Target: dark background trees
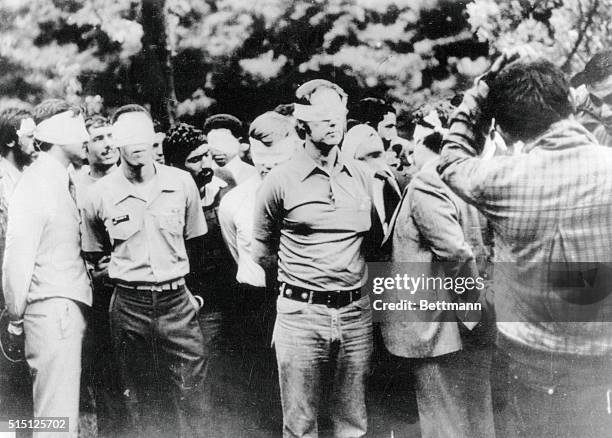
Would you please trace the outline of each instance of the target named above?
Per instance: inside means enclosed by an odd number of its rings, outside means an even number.
[[[321,77],[333,80],[345,88],[353,102],[368,94],[391,99],[402,114],[429,101],[453,96],[487,68],[489,56],[514,44],[528,43],[571,73],[579,69],[593,52],[610,43],[612,0],[511,0],[499,2],[492,0],[459,1],[441,0],[140,0],[1,0],[0,5],[0,100],[20,99],[33,104],[46,97],[61,96],[95,105],[99,100],[86,97],[99,95],[108,109],[129,102],[145,103],[164,125],[172,123],[175,116],[198,124],[210,113],[230,112],[247,121],[280,103],[291,102],[295,88],[306,79]]]

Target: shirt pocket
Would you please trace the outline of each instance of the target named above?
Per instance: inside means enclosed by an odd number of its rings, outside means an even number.
[[[118,242],[120,243],[129,240],[132,236],[138,232],[138,228],[134,222],[134,221],[129,220],[118,223],[110,223],[108,226],[108,233],[114,245]]]
[[[158,212],[154,213],[154,219],[155,223],[159,228],[161,234],[164,240],[175,253],[182,253],[184,249],[183,233],[184,227],[184,217],[179,208],[173,209],[167,212]]]
[[[156,222],[160,229],[170,234],[182,236],[183,232],[184,224],[184,218],[179,209],[173,209],[169,212],[162,212],[154,213],[155,218]]]

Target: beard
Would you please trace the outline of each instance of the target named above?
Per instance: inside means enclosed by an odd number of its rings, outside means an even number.
[[[199,189],[203,189],[207,184],[211,182],[214,174],[213,169],[209,168],[203,168],[201,172],[197,175],[194,178],[196,185]]]
[[[18,148],[14,148],[14,158],[17,165],[17,166],[22,168],[28,166],[33,162],[33,158],[32,154],[28,154],[23,151],[20,147],[16,147]]]

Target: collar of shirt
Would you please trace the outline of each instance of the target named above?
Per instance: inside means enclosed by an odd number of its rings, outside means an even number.
[[[38,165],[35,167],[41,167],[45,169],[44,174],[49,177],[54,179],[66,187],[68,187],[69,177],[68,169],[62,165],[59,161],[51,155],[45,152],[40,152],[35,162]]]
[[[242,163],[247,164],[242,161],[238,155],[237,155],[229,161],[223,168],[232,173],[233,175],[241,166],[242,168]]]
[[[225,181],[218,177],[213,175],[212,179],[204,188],[204,196],[202,196],[201,201],[202,206],[205,207],[213,204],[215,200],[217,195],[221,189],[228,186],[228,185]]]
[[[523,152],[527,153],[532,151],[537,148],[548,150],[561,150],[581,146],[585,144],[597,144],[598,142],[592,134],[572,117],[557,122],[551,125],[548,130],[534,140],[526,144],[523,148]]]
[[[137,186],[130,182],[125,175],[122,168],[110,175],[119,184],[115,184],[115,195],[112,200],[116,204],[124,200],[129,197],[140,199],[150,204],[164,191],[175,191],[180,190],[179,182],[166,171],[165,166],[154,163],[155,175],[152,182],[155,186],[151,191],[151,199],[143,199],[141,191],[137,189]]]
[[[322,173],[329,176],[328,172],[321,168],[307,152],[304,148],[296,152],[293,159],[299,173],[300,180],[303,181],[313,174],[316,173]],[[336,172],[345,171],[350,176],[352,176],[351,171],[347,165],[345,157],[338,150],[337,157],[332,172]]]

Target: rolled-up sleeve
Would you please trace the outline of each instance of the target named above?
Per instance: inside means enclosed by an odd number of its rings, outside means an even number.
[[[239,252],[237,240],[237,225],[235,221],[235,214],[237,201],[234,197],[232,192],[230,191],[227,195],[222,198],[219,204],[218,214],[219,224],[222,236],[232,256],[237,263],[239,260]]]
[[[253,260],[265,269],[271,269],[275,267],[277,253],[279,245],[281,216],[283,207],[282,200],[282,188],[279,180],[275,178],[274,174],[269,174],[264,180],[257,193],[254,214],[253,241]]]
[[[200,194],[194,181],[189,177],[185,182],[186,194],[185,227],[184,235],[186,240],[192,239],[206,234],[208,230],[201,204]]]
[[[103,220],[100,217],[100,205],[101,201],[96,194],[96,186],[94,185],[88,189],[86,193],[83,197],[82,202],[79,208],[81,216],[81,244],[83,252],[88,253],[109,253],[111,250],[109,239],[106,232]]]
[[[484,145],[484,138],[482,134],[482,106],[488,92],[488,86],[480,80],[476,85],[465,93],[463,100],[451,119],[449,131],[444,137],[440,163],[437,168],[443,180],[462,198],[468,202],[474,203],[479,199],[490,161],[484,161],[476,157],[481,151]]]
[[[40,188],[31,187],[27,184],[18,184],[10,201],[6,239],[6,245],[3,266],[3,291],[9,315],[14,319],[20,319],[25,311],[28,294],[36,261],[37,252],[47,219],[45,206],[41,201]]]

